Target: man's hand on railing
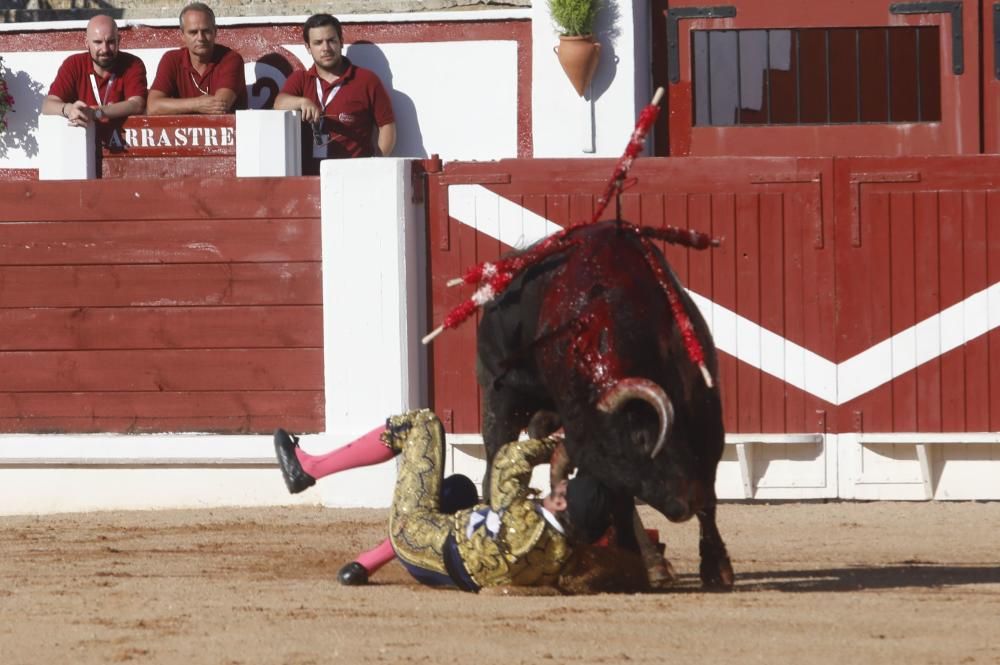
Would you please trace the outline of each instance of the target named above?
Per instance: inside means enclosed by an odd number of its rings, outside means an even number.
[[[226,102],[213,95],[204,95],[193,100],[196,108],[196,112],[202,114],[225,114],[228,110],[228,106]]]
[[[85,127],[89,124],[94,122],[95,116],[95,110],[91,108],[83,101],[78,100],[75,102],[65,104],[63,114],[69,120],[69,124],[80,127]]]

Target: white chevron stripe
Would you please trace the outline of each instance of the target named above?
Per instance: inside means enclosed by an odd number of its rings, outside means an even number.
[[[774,333],[695,292],[688,291],[709,325],[717,348],[741,361],[836,406],[843,404],[877,388],[921,365],[1000,327],[1000,281],[991,286],[838,364],[832,362]],[[449,213],[454,219],[512,247],[524,247],[561,229],[558,225],[479,185],[454,185],[449,188]]]
[[[479,185],[451,185],[449,189],[448,207],[450,216],[464,224],[469,226],[516,249],[521,249],[560,230],[560,226]]]

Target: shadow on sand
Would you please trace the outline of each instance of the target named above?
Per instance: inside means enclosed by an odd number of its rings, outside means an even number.
[[[735,591],[828,592],[880,589],[931,588],[947,586],[990,584],[1000,584],[1000,566],[987,566],[977,565],[959,566],[920,562],[903,562],[898,564],[874,567],[854,567],[800,570],[765,571],[737,573]],[[681,575],[678,586],[673,592],[701,592],[700,583],[696,575]]]

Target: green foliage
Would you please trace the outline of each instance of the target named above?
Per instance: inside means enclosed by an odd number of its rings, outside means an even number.
[[[2,59],[0,59],[0,134],[7,130],[6,114],[13,109],[14,99],[9,93],[6,81],[4,77],[5,71]]]
[[[593,26],[595,17],[601,6],[601,0],[548,0],[550,13],[560,33],[565,36],[588,35],[593,33]]]

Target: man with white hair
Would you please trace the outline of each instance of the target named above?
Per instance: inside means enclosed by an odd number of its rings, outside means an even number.
[[[85,34],[86,53],[73,54],[62,63],[46,97],[43,102],[41,112],[46,115],[62,115],[73,125],[83,127],[106,118],[115,119],[143,113],[145,109],[147,90],[145,66],[138,57],[119,50],[119,37],[117,25],[111,17],[99,14],[88,22]]]
[[[149,93],[148,114],[155,115],[198,114],[224,114],[247,108],[247,96],[243,58],[238,52],[215,42],[218,32],[214,11],[204,3],[195,1],[185,6],[178,17],[183,47],[166,52],[161,59]]]

